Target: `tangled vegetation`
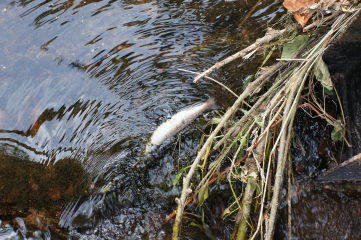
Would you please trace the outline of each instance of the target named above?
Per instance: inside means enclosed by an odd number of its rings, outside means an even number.
[[[285,28],[281,30],[270,29],[263,38],[258,39],[254,44],[216,64],[206,71],[196,76],[194,83],[205,77],[210,79],[207,75],[239,57],[246,59],[261,50],[269,52],[264,62],[268,59],[277,48],[282,49],[282,55],[277,64],[266,68],[261,68],[255,79],[248,82],[243,92],[221,118],[211,121],[218,126],[207,136],[204,145],[202,137],[200,148],[196,158],[182,182],[183,186],[181,197],[176,199],[179,208],[167,220],[175,216],[173,231],[173,239],[178,239],[180,234],[182,216],[188,203],[201,207],[208,197],[208,186],[220,180],[227,180],[233,193],[234,202],[224,210],[222,217],[235,217],[235,224],[232,239],[241,240],[247,238],[254,239],[258,236],[267,240],[272,239],[278,206],[278,202],[283,180],[286,175],[291,184],[291,171],[285,172],[290,163],[290,146],[294,135],[293,124],[297,109],[306,108],[314,112],[334,127],[332,135],[333,141],[342,140],[349,144],[344,136],[345,130],[344,121],[333,119],[325,110],[324,103],[317,98],[314,87],[317,81],[321,82],[324,94],[333,94],[334,89],[327,66],[322,59],[322,55],[330,44],[343,32],[346,27],[359,13],[361,9],[352,4],[345,5],[334,1],[316,5],[319,12],[308,6],[309,12],[313,16],[313,22],[308,25],[296,19],[302,25],[303,29],[293,22],[288,14],[284,20]],[[234,189],[237,182],[245,183],[243,192],[237,195]],[[190,184],[199,168],[203,174],[201,181]],[[258,214],[258,222],[250,228],[251,208],[253,214]],[[206,162],[211,154],[215,154],[217,150],[219,154],[215,160]],[[306,10],[297,10],[297,14],[304,18],[307,14]],[[184,168],[178,175],[175,181],[179,180],[185,171]],[[243,116],[239,119],[234,119],[235,114],[240,112]],[[251,106],[244,102],[255,98]],[[328,15],[324,15],[323,10],[328,10]],[[289,215],[291,203],[289,194]],[[291,229],[291,220],[289,216],[289,226]],[[277,171],[272,173],[273,167]]]

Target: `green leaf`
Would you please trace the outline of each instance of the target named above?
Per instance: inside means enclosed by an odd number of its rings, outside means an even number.
[[[261,127],[263,127],[262,118],[260,117],[255,117],[255,122]]]
[[[242,136],[240,141],[241,143],[241,147],[242,147],[246,146],[247,142],[247,137],[246,136]]]
[[[176,176],[176,177],[173,183],[173,186],[177,185],[177,184],[183,173],[183,170],[181,170]]]
[[[332,140],[336,142],[338,141],[342,141],[343,139],[341,132],[336,128],[334,128],[333,132],[332,130],[331,136]],[[342,125],[341,127],[341,122],[340,120],[336,120],[338,121],[334,122],[337,126],[339,129],[343,130],[343,134],[344,132]]]
[[[283,45],[283,49],[281,57],[281,59],[291,59],[296,56],[296,55],[299,51],[307,42],[309,38],[309,36],[307,35],[301,35],[299,36],[298,36],[293,40]]]
[[[217,161],[213,161],[211,164],[210,162],[209,169],[212,169],[218,162],[218,160],[215,160]]]
[[[191,222],[188,226],[189,227],[191,226],[198,227],[202,232],[203,230],[201,226],[202,225],[196,224],[198,223]]]
[[[295,141],[295,137],[293,137],[293,142],[292,140],[293,144],[293,147],[296,148],[297,148],[296,142]]]
[[[254,76],[255,75],[250,75],[246,80],[244,84],[243,85],[243,89],[245,89],[249,83],[250,83]]]
[[[241,109],[240,110],[244,113],[242,114],[247,114],[249,112],[247,110]]]
[[[327,88],[324,87],[324,92],[329,95],[332,96],[333,95],[333,91],[331,91]]]
[[[199,144],[197,152],[199,152],[202,146],[202,144],[204,140],[205,135],[203,133],[200,140],[200,144]]]
[[[198,194],[199,207],[200,206],[202,206],[204,202],[208,197],[209,196],[208,193],[208,181],[203,185],[202,186]]]
[[[315,75],[317,80],[321,82],[321,83],[327,90],[332,91],[333,89],[333,84],[331,80],[330,74],[327,66],[322,59],[323,58],[320,58],[317,67],[316,65]]]
[[[204,160],[202,161],[206,161],[206,160],[208,157],[209,156],[213,141],[213,139],[210,144],[207,148],[206,152],[204,156]]]
[[[212,121],[211,119],[207,125],[216,124],[218,124],[221,120],[221,118],[218,118],[216,117],[212,119]]]
[[[205,190],[204,195],[204,200],[206,200],[209,196],[208,188],[209,190],[208,186],[208,182],[207,181]]]

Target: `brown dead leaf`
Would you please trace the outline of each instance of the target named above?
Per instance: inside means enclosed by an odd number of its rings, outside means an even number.
[[[311,16],[307,13],[303,16],[299,15],[301,14],[295,13],[294,12],[294,17],[297,22],[300,23],[300,24],[303,28],[308,21],[310,17]]]
[[[288,10],[293,13],[302,10],[304,8],[308,8],[308,7],[313,5],[314,3],[318,3],[318,0],[315,1],[311,0],[286,0],[283,2],[283,6]]]
[[[54,201],[58,200],[59,198],[60,200],[60,190],[58,189],[50,189],[47,193],[50,199]]]
[[[332,0],[286,0],[283,2],[283,6],[292,13],[293,13],[295,20],[300,23],[303,28],[305,25],[313,14],[318,10],[325,8]]]

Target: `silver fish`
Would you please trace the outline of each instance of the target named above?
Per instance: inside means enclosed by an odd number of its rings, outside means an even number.
[[[213,109],[220,109],[216,102],[215,98],[211,97],[204,103],[200,105],[191,107],[174,115],[171,119],[164,123],[159,126],[153,133],[149,142],[146,146],[145,153],[146,154],[151,152],[161,145],[165,140],[175,135],[180,131],[187,126],[192,122],[200,115],[204,112]]]

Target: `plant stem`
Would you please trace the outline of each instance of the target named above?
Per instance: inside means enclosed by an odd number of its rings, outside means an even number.
[[[256,182],[257,182],[258,177],[254,178],[249,179],[246,188],[244,195],[243,201],[242,212],[243,210],[243,215],[241,223],[239,225],[237,237],[237,240],[244,240],[246,235],[249,223],[248,222],[251,210],[251,206],[254,192],[257,186]],[[249,158],[246,160],[249,165],[249,168],[250,172],[255,172],[257,177],[258,176],[257,172],[258,173],[256,164],[256,160],[252,158]]]
[[[289,158],[288,176],[288,220],[289,236],[289,240],[292,240],[292,230],[291,213],[291,168],[292,170],[291,158]]]
[[[271,204],[271,210],[270,217],[268,223],[268,230],[266,234],[266,240],[270,240],[272,238],[275,221],[277,209],[278,209],[278,202],[279,192],[282,184],[284,167],[287,157],[287,147],[288,145],[287,140],[291,140],[290,136],[287,136],[287,132],[286,130],[290,124],[292,125],[295,116],[295,112],[291,108],[294,102],[298,102],[299,96],[301,94],[298,94],[296,100],[295,98],[296,94],[302,89],[305,81],[305,76],[312,62],[311,58],[302,68],[297,75],[294,76],[295,78],[291,86],[291,90],[288,95],[286,105],[284,109],[282,125],[281,130],[280,144],[278,154],[278,160],[277,165],[276,176]],[[292,134],[289,131],[288,134]]]

